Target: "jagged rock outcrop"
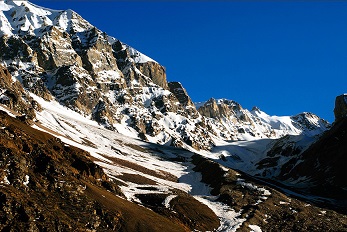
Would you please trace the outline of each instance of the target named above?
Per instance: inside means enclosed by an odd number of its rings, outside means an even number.
[[[101,99],[99,101],[93,110],[92,115],[92,119],[93,119],[98,122],[105,126],[106,128],[111,130],[115,130],[113,126],[113,121],[108,121],[113,118],[111,117],[113,116],[109,115],[110,111],[107,107],[106,103]]]
[[[168,84],[166,78],[166,72],[164,67],[155,62],[154,62],[148,61],[150,62],[140,63],[136,63],[136,68],[144,75],[150,77],[153,82],[154,83],[165,89],[168,89]]]
[[[4,35],[0,37],[0,41],[1,57],[2,60],[13,60],[20,59],[23,63],[29,62],[38,63],[37,56],[37,55],[30,47],[21,37],[17,37],[5,35]]]
[[[20,114],[26,114],[29,119],[33,119],[35,116],[35,109],[40,111],[40,106],[25,92],[20,83],[16,82],[12,77],[7,69],[0,64],[0,103],[7,106],[14,111]]]
[[[52,11],[40,8],[27,2],[8,1],[3,2],[4,14],[2,18],[3,27],[1,33],[0,48],[5,52],[2,56],[2,61],[17,80],[21,82],[25,89],[47,100],[53,99],[85,116],[89,116],[108,128],[115,129],[114,124],[118,123],[135,129],[140,137],[146,140],[148,136],[152,137],[151,141],[155,140],[159,143],[167,143],[172,139],[183,145],[185,141],[197,148],[209,149],[212,142],[207,135],[202,142],[197,133],[204,130],[199,124],[200,120],[196,120],[199,116],[190,99],[188,105],[182,104],[174,93],[170,92],[166,77],[165,68],[152,59],[94,27],[75,12],[70,10],[62,11]],[[166,121],[181,126],[169,128],[162,125],[161,121]],[[179,117],[173,117],[171,113],[179,115]],[[188,120],[190,126],[185,125]]]
[[[235,120],[249,121],[248,117],[247,116],[243,111],[244,110],[239,103],[238,103],[234,101],[225,99],[221,99],[217,100],[213,98],[211,98],[202,106],[197,110],[202,114],[202,115],[210,118],[221,119],[227,117],[236,116]]]
[[[198,110],[200,114],[208,118],[207,123],[208,124],[222,132],[223,136],[227,138],[240,139],[244,139],[250,136],[254,138],[279,138],[289,134],[294,135],[305,134],[310,136],[314,136],[321,133],[329,128],[330,124],[326,121],[311,113],[304,113],[289,117],[290,116],[270,116],[263,112],[258,107],[253,107],[252,111],[245,109],[238,103],[232,100],[222,99],[216,100],[212,98],[200,106]]]
[[[92,118],[109,129],[123,131],[124,126],[130,130],[135,129],[139,138],[161,144],[171,144],[175,146],[191,146],[197,149],[210,149],[214,144],[213,137],[220,139],[243,139],[244,136],[276,138],[292,132],[290,128],[275,128],[265,123],[235,102],[228,100],[211,100],[197,111],[188,94],[181,84],[177,82],[167,83],[165,69],[157,62],[129,46],[99,30],[72,10],[65,10],[59,11],[44,9],[25,1],[15,1],[7,0],[2,3],[0,38],[1,61],[7,68],[12,76],[19,81],[26,90],[47,100],[56,100],[61,104],[87,117]],[[266,125],[259,128],[258,124]]]
[[[204,116],[207,117],[211,118],[215,118],[220,117],[219,107],[218,106],[215,100],[216,99],[210,98],[205,104],[199,108],[198,109],[199,113]]]
[[[183,107],[184,107],[186,112],[193,118],[198,118],[199,116],[199,114],[195,107],[195,106],[191,99],[186,90],[180,82],[169,82],[168,84],[170,92],[171,91],[182,106]]]
[[[181,83],[179,82],[170,82],[168,83],[170,91],[174,94],[180,103],[184,106],[192,106],[194,105],[187,92],[183,87]]]
[[[166,79],[166,75],[165,68],[150,58],[139,52],[133,48],[112,37],[109,37],[109,40],[112,46],[114,54],[117,60],[117,64],[119,68],[122,72],[127,80],[127,86],[131,88],[134,87],[153,84],[160,86],[164,89],[168,89],[168,84]],[[132,83],[135,81],[136,83]]]
[[[108,42],[108,36],[94,27],[88,31],[84,32],[87,39],[87,45],[80,53],[84,64],[84,68],[89,71],[92,76],[98,77],[99,72],[111,71],[120,72],[117,66],[115,57],[113,55],[112,45]],[[83,46],[86,46],[85,43]]]
[[[337,121],[345,117],[347,117],[347,94],[342,94],[344,95],[337,96],[335,102],[334,114],[335,116],[335,121]]]
[[[53,70],[57,68],[62,66],[71,65],[75,64],[81,66],[82,62],[81,58],[72,47],[72,42],[70,37],[68,33],[59,29],[55,26],[51,26],[46,28],[42,34],[41,38],[32,38],[35,42],[32,41],[28,42],[33,50],[37,53],[38,61],[38,65],[45,70]]]

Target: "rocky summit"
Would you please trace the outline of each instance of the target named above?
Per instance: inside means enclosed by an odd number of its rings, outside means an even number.
[[[304,128],[308,125],[297,125],[293,127],[268,125],[266,121],[255,118],[245,111],[238,103],[231,101],[219,101],[217,109],[209,109],[209,102],[197,112],[194,104],[181,83],[177,82],[168,83],[166,79],[165,68],[155,61],[131,47],[99,30],[72,10],[58,11],[40,8],[25,1],[5,1],[1,3],[2,10],[1,14],[2,26],[0,44],[2,62],[14,79],[19,81],[26,90],[46,100],[54,100],[71,109],[96,121],[107,128],[152,142],[163,144],[169,144],[180,147],[190,146],[198,150],[210,150],[214,143],[214,136],[224,139],[236,139],[241,137],[236,134],[243,133],[256,137],[262,137],[277,138],[289,133],[300,133],[300,127]],[[261,124],[265,124],[260,131],[255,128]],[[3,93],[3,98],[10,97]],[[205,133],[207,126],[210,133]],[[227,120],[223,123],[222,117]]]
[[[346,94],[342,94],[344,95],[337,96],[335,102],[334,115],[335,113],[335,120],[337,121],[343,118],[347,117],[347,96]]]
[[[270,116],[256,107],[249,111],[233,100],[211,98],[206,102],[194,103],[181,82],[167,82],[165,68],[156,61],[92,25],[72,10],[54,10],[41,7],[26,1],[5,0],[0,3],[0,230],[7,231],[253,231],[347,231],[346,197],[344,133],[346,113],[346,95],[337,97],[334,111],[336,118],[333,126],[313,113],[305,112],[292,116]]]

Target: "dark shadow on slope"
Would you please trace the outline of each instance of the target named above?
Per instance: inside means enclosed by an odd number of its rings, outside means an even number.
[[[335,151],[340,153],[335,155],[331,149],[324,157],[318,154],[315,156],[312,152],[313,147],[318,146],[317,144],[324,144],[327,139],[332,140],[336,139],[334,135],[337,127],[346,128],[345,126],[339,126],[341,123],[335,124],[333,128],[327,132],[315,143],[302,154],[301,153],[303,148],[299,143],[302,136],[286,136],[280,139],[263,139],[252,142],[248,142],[251,146],[241,148],[237,145],[229,145],[218,147],[218,150],[233,150],[236,152],[230,152],[229,156],[220,155],[219,159],[214,159],[214,161],[223,165],[239,171],[250,178],[263,184],[267,184],[276,189],[288,195],[322,207],[333,209],[341,213],[346,214],[347,202],[346,200],[347,196],[345,179],[347,175],[344,168],[347,163],[344,153],[347,149],[342,148]],[[149,143],[143,146],[154,155],[158,156],[160,159],[178,162],[184,162],[190,159],[193,153],[182,149]],[[246,151],[247,154],[242,154],[246,156],[252,153],[254,156],[252,161],[255,169],[259,169],[259,172],[264,174],[264,176],[259,175],[255,176],[250,175],[242,168],[245,164],[242,160],[243,156],[237,155]],[[259,144],[262,146],[261,151],[267,154],[256,154]],[[346,142],[341,141],[340,145],[332,142],[333,146],[345,146]],[[326,160],[330,153],[333,157],[330,161]],[[268,175],[268,173],[273,173],[277,168],[276,175]],[[285,157],[286,162],[282,163],[278,162]],[[313,138],[304,137],[311,143]],[[311,165],[318,162],[322,165]],[[300,169],[302,173],[296,171]]]
[[[245,148],[241,148],[236,145],[231,145],[218,147],[219,150],[233,150],[236,152],[230,156],[214,160],[219,163],[239,171],[252,178],[268,184],[272,187],[281,191],[286,194],[320,206],[332,209],[342,213],[347,214],[347,175],[346,171],[347,165],[347,118],[334,124],[332,128],[321,136],[317,141],[312,144],[313,138],[305,137],[301,135],[295,136],[286,136],[280,139],[271,141],[268,146],[262,149],[263,153],[256,154],[250,158],[253,162],[253,171],[243,165],[250,165],[239,160],[236,155],[245,152]],[[304,142],[312,143],[310,147],[303,151],[304,146],[300,145]],[[257,170],[259,174],[253,176],[248,174]],[[254,143],[261,143],[265,140],[259,140]]]

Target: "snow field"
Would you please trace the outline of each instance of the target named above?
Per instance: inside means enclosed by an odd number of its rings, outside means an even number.
[[[136,198],[136,194],[160,193],[169,194],[163,203],[165,207],[170,207],[170,201],[177,196],[171,193],[171,189],[178,189],[190,194],[196,199],[207,206],[219,217],[221,224],[217,231],[236,231],[246,219],[238,218],[241,215],[230,208],[230,207],[220,202],[216,202],[216,198],[210,194],[210,187],[201,182],[201,174],[193,171],[194,165],[189,162],[171,162],[164,160],[167,158],[180,156],[188,159],[194,154],[189,151],[162,146],[160,147],[161,152],[155,152],[158,145],[148,143],[128,137],[106,129],[100,126],[95,122],[79,114],[64,107],[53,101],[47,102],[31,93],[31,95],[43,108],[43,112],[37,112],[37,118],[43,126],[61,135],[58,137],[66,143],[80,148],[89,152],[93,157],[97,159],[95,162],[103,168],[108,176],[122,182],[122,180],[116,177],[125,174],[129,174],[140,175],[157,183],[154,185],[140,185],[135,183],[127,182],[125,186],[119,186],[128,200],[142,203]],[[168,180],[135,170],[118,164],[111,159],[116,158],[130,162],[147,169],[160,173],[166,172],[178,178],[178,182]],[[143,151],[136,146],[143,147],[147,147],[148,150]],[[35,126],[34,127],[44,131],[41,127]],[[47,130],[45,132],[53,133]],[[53,135],[58,136],[54,132]]]

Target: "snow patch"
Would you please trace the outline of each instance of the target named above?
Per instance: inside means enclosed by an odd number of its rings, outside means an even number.
[[[241,212],[236,212],[228,206],[222,203],[213,201],[215,197],[208,196],[202,197],[204,196],[195,196],[195,199],[206,205],[217,215],[220,220],[220,225],[218,229],[215,231],[220,232],[235,232],[246,220],[246,219],[239,217],[241,216]]]
[[[27,175],[26,174],[24,180],[23,185],[27,186],[29,183],[29,176]]]
[[[256,186],[256,185],[250,183],[246,183],[244,179],[238,178],[236,184],[241,185],[241,186],[246,188],[250,190],[256,191],[262,193],[262,199],[264,200],[268,199],[266,198],[271,195],[271,192],[268,190],[264,188]]]
[[[178,196],[176,195],[171,195],[167,196],[164,202],[163,201],[163,205],[167,208],[170,208],[170,204],[171,200],[172,200]]]
[[[141,53],[135,49],[127,45],[126,45],[129,52],[130,57],[134,60],[135,63],[140,63],[153,62],[158,63],[149,57]]]
[[[15,118],[16,117],[11,111],[4,107],[0,104],[0,110],[1,110],[5,112],[10,116]]]
[[[261,232],[262,231],[260,227],[256,225],[249,225],[249,228],[251,228],[251,231],[249,232]]]

